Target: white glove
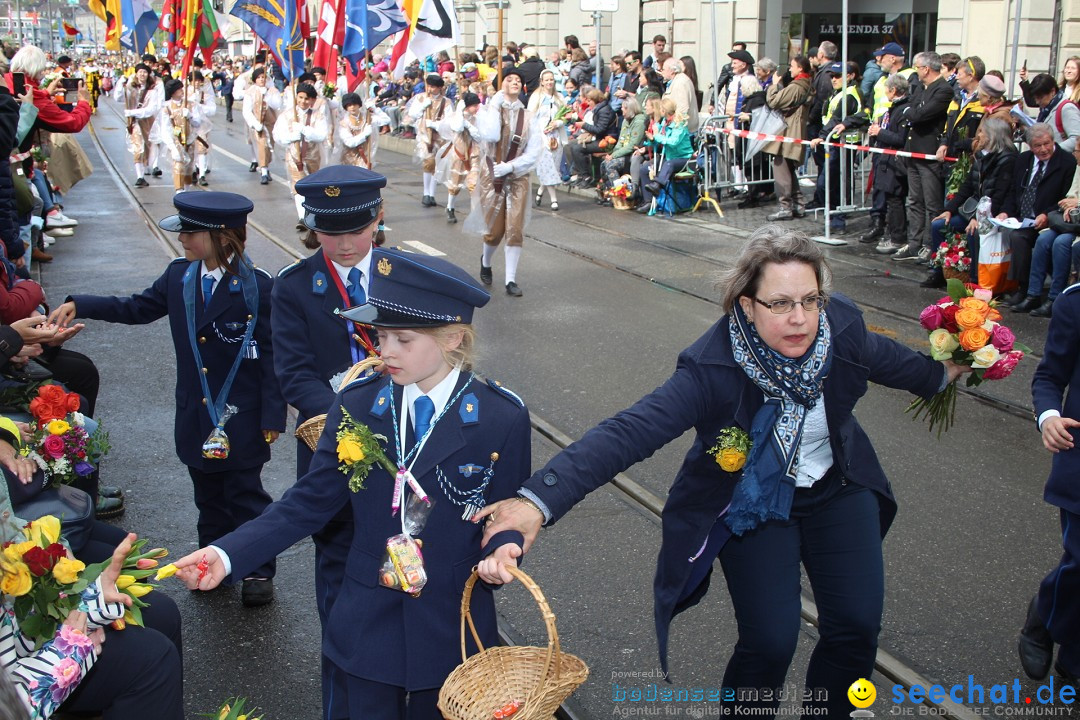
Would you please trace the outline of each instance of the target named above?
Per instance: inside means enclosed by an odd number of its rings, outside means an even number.
[[[369,98],[363,102],[363,108],[370,110],[375,108],[375,102],[373,98]]]
[[[498,110],[502,108],[504,104],[504,96],[501,90],[494,95],[488,103],[488,106],[494,110]]]
[[[264,127],[261,123],[254,126],[255,133],[261,133],[264,131]]]
[[[493,169],[494,177],[500,178],[510,174],[513,170],[512,164],[508,162],[495,164]]]
[[[191,117],[191,110],[188,108],[183,108],[182,111],[182,117],[189,118]]]
[[[300,129],[300,135],[303,137],[308,137],[311,133],[312,128],[305,126]]]
[[[127,110],[127,109],[124,111],[125,117],[134,117],[135,115],[134,111],[132,110]]]
[[[174,162],[180,162],[181,158],[179,150],[175,148],[170,148],[170,154]]]

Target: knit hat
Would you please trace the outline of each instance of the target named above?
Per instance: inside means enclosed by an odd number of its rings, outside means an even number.
[[[1003,81],[995,76],[991,75],[985,75],[979,83],[979,90],[992,97],[999,98],[1005,94],[1005,85]]]

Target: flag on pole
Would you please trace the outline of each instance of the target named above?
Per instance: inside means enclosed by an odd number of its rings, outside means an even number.
[[[165,36],[166,55],[170,64],[175,64],[176,60],[177,45],[176,38],[176,24],[174,0],[165,0],[162,10],[158,27],[162,30]]]
[[[348,60],[354,72],[367,53],[387,38],[408,28],[410,24],[409,18],[395,0],[345,0],[345,21],[344,36],[341,53],[342,57]],[[410,4],[413,0],[405,0],[405,4]]]
[[[121,0],[89,0],[88,5],[90,10],[106,24],[106,30],[104,46],[107,51],[118,51],[122,48],[120,42],[122,18]]]
[[[150,0],[121,0],[121,14],[123,25],[120,40],[122,46],[140,55],[144,52],[159,24],[159,18],[150,5]]]
[[[72,38],[81,34],[81,31],[74,25],[69,23],[65,20],[62,20],[62,29],[65,36]]]
[[[402,0],[402,11],[411,23],[401,34],[394,45],[391,58],[391,67],[395,77],[403,76],[405,67],[414,59],[427,57],[440,51],[449,49],[459,42],[460,30],[452,0]]]
[[[176,39],[175,44],[184,49],[185,54],[182,60],[180,77],[187,78],[197,49],[201,49],[205,61],[209,64],[214,50],[221,38],[211,0],[173,0],[171,10]]]
[[[240,0],[233,7],[230,13],[246,23],[278,59],[285,77],[291,80],[303,72],[304,44],[300,21],[301,9],[296,0],[285,0],[283,4],[276,0]]]
[[[322,0],[312,62],[313,66],[326,68],[327,72],[327,82],[336,84],[337,80],[338,60],[339,52],[344,40],[344,19],[345,15],[341,7],[345,0]]]

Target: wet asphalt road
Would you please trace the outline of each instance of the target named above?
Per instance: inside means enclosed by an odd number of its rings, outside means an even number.
[[[1010,683],[1019,673],[1014,639],[1030,594],[1058,556],[1057,513],[1040,499],[1049,459],[1029,418],[1031,362],[1024,361],[1014,378],[979,389],[1007,403],[1012,413],[961,396],[958,426],[940,442],[903,413],[910,397],[875,385],[856,409],[897,492],[901,510],[885,544],[887,599],[880,646],[934,682]],[[525,399],[533,414],[573,438],[660,384],[673,368],[676,353],[699,336],[720,314],[714,276],[736,255],[750,218],[736,211],[720,222],[705,214],[663,221],[596,207],[588,198],[561,196],[559,213],[535,210],[518,279],[526,296],[512,299],[501,292],[501,255],[496,258],[493,300],[476,316],[481,345],[478,370],[503,381]],[[624,705],[612,701],[612,683],[657,668],[650,586],[659,537],[659,521],[612,487],[595,493],[541,538],[524,567],[542,586],[556,614],[563,648],[584,658],[593,673],[574,698],[579,709],[593,718],[609,717]],[[280,556],[275,604],[251,611],[240,607],[238,588],[192,595],[173,582],[163,589],[178,601],[185,620],[186,706],[189,714],[211,711],[227,695],[246,694],[272,718],[318,718],[318,623],[313,604],[312,547],[307,539]],[[188,475],[174,455],[172,440],[174,361],[166,323],[134,328],[93,322],[71,346],[93,356],[102,372],[99,414],[112,433],[114,449],[103,470],[103,480],[126,487],[129,511],[121,524],[182,555],[194,547],[194,512]],[[57,259],[41,273],[53,304],[69,293],[126,294],[144,289],[163,271],[170,253],[131,206],[131,168],[120,121],[107,100],[92,123],[102,149],[120,171],[115,176],[88,131],[80,136],[96,172],[69,194],[67,212],[82,222],[76,234],[51,248]],[[917,288],[918,271],[879,259],[858,246],[830,249],[835,287],[863,305],[869,325],[915,347],[926,347],[916,320],[920,308],[941,294]],[[218,115],[210,188],[247,193],[257,204],[248,248],[257,263],[273,273],[302,251],[294,233],[295,212],[284,182],[263,186],[247,170],[247,145]],[[387,142],[377,158],[390,183],[385,195],[391,244],[441,252],[471,271],[478,262],[480,240],[446,224],[442,208],[422,209],[419,168]],[[675,621],[671,644],[672,677],[677,686],[717,686],[735,637],[734,619],[720,576],[707,600]],[[631,478],[662,499],[690,440],[688,435],[627,472]],[[542,640],[543,627],[528,593],[514,587],[500,597],[500,611],[509,630],[531,641]],[[293,482],[294,443],[283,438],[262,478],[276,497]],[[133,195],[154,219],[171,213],[171,185],[167,175]],[[1046,321],[1008,316],[1020,338],[1040,353]],[[788,682],[799,683],[816,635],[806,624]],[[533,468],[539,468],[558,448],[535,432]],[[888,682],[877,675],[879,714],[889,712]],[[691,703],[677,711],[699,716],[711,710]],[[1024,680],[1025,694],[1039,686]]]

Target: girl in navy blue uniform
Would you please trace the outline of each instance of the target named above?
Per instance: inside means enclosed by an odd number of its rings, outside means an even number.
[[[510,532],[494,537],[481,549],[482,528],[470,521],[479,507],[513,496],[529,472],[531,456],[529,415],[521,400],[497,383],[483,383],[471,373],[472,312],[490,297],[465,271],[441,259],[375,248],[368,304],[344,312],[353,319],[377,326],[386,374],[358,379],[336,396],[307,474],[259,518],[176,563],[189,589],[211,590],[228,577],[243,577],[254,567],[320,528],[343,507],[350,505],[355,524],[344,580],[323,635],[323,652],[346,676],[349,718],[435,720],[441,716],[436,707],[438,689],[460,661],[459,612],[464,583],[486,552],[508,558],[520,554],[521,534]],[[352,493],[340,467],[337,434],[345,415],[387,438],[386,455],[395,466],[409,469],[417,484],[402,483],[400,503],[395,503],[396,477],[379,465],[372,466],[364,488]],[[432,502],[424,528],[413,533],[422,543],[427,582],[418,597],[380,584],[388,540],[402,532],[409,504],[422,505],[425,494]],[[478,588],[471,603],[482,643],[497,643],[495,608],[491,590]]]
[[[147,324],[168,315],[177,359],[175,438],[177,453],[193,479],[200,545],[205,546],[257,516],[273,501],[261,485],[261,467],[270,459],[270,446],[285,426],[286,409],[274,371],[270,323],[272,276],[255,267],[244,253],[247,214],[254,208],[250,200],[232,192],[187,192],[173,196],[178,213],[159,222],[161,228],[178,233],[186,255],[173,261],[149,289],[127,298],[72,295],[49,318],[65,326],[77,317],[129,324]],[[274,564],[272,555],[245,573],[242,600],[248,606],[267,604],[273,597]],[[227,437],[228,452],[213,452],[206,444],[212,434]]]

